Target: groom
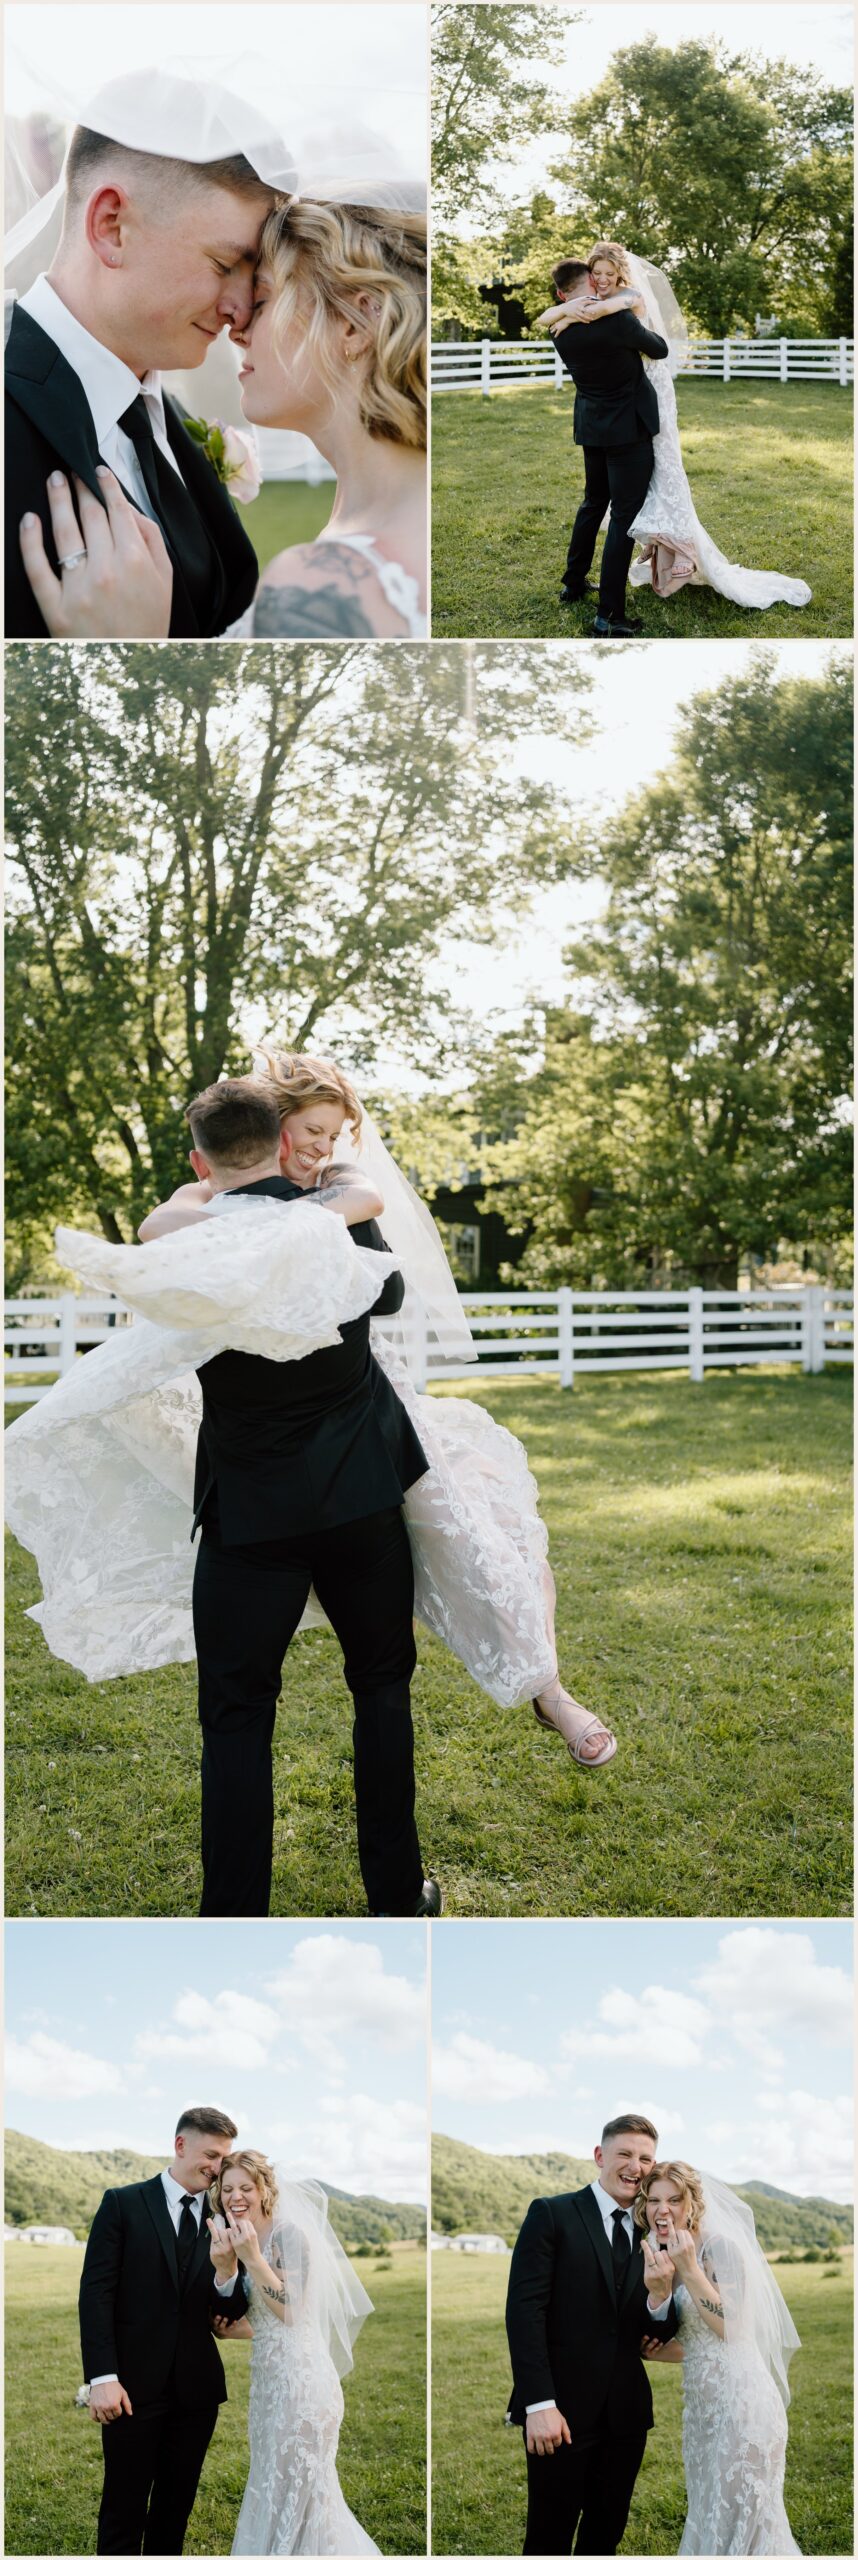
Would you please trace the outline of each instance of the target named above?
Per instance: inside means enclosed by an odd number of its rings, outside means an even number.
[[[643,325],[632,311],[620,311],[589,322],[556,323],[555,340],[561,359],[575,382],[574,439],[584,451],[585,494],[573,526],[561,594],[563,602],[574,603],[585,594],[598,532],[609,503],[610,518],[602,555],[594,636],[633,637],[643,626],[626,613],[626,583],[635,543],[629,528],[644,501],[654,466],[653,440],[660,430],[657,394],[644,369],[641,357],[664,358],[669,354],[667,341]],[[593,290],[589,270],[581,261],[563,260],[552,272],[559,298],[567,299]]]
[[[203,1407],[197,1462],[194,1527],[203,1528],[194,1579],[194,1619],[202,1732],[203,1915],[265,1915],[269,1908],[273,1842],[272,1739],[284,1658],[313,1588],[342,1646],[345,1678],[354,1702],[354,1779],[360,1868],[373,1916],[432,1916],[442,1907],[439,1887],[424,1876],[416,1825],[410,1683],[415,1665],[413,1560],[402,1511],[405,1492],[427,1471],[427,1461],[409,1417],[370,1350],[370,1313],[342,1324],[340,1341],[295,1361],[277,1361],[228,1350],[199,1370]],[[307,1196],[280,1171],[280,1121],[276,1103],[265,1087],[242,1079],[221,1081],[189,1105],[194,1170],[215,1190],[292,1204]],[[393,1269],[381,1279],[372,1314],[395,1313],[405,1297],[401,1275]],[[372,1219],[351,1227],[354,1244],[384,1253],[384,1237]]]
[[[87,2242],[79,2296],[82,2355],[91,2418],[101,2427],[105,2474],[96,2541],[98,2553],[180,2555],[208,2446],[228,2391],[211,2324],[215,2313],[234,2325],[248,2308],[243,2274],[230,2246],[219,2243],[211,2231],[206,2195],[227,2157],[237,2129],[229,2117],[211,2107],[186,2108],[175,2131],[173,2159],[163,2172],[139,2183],[107,2191],[98,2207]]]
[[[669,2342],[677,2328],[673,2303],[649,2310],[640,2233],[632,2212],[642,2177],[657,2159],[657,2131],[642,2114],[623,2114],[608,2122],[594,2151],[598,2177],[583,2190],[532,2202],[513,2251],[505,2317],[514,2378],[508,2419],[523,2426],[527,2458],[528,2506],[525,2554],[557,2554],[613,2554],[626,2528],[631,2498],[653,2421],[652,2396],[641,2355],[652,2341]]]
[[[135,151],[80,127],[73,136],[66,164],[63,238],[49,273],[41,275],[14,307],[6,355],[6,638],[44,638],[47,629],[24,571],[18,531],[25,511],[39,516],[50,567],[73,579],[76,546],[58,562],[48,502],[48,479],[76,474],[103,506],[98,465],[108,465],[137,509],[159,523],[173,567],[171,637],[215,637],[238,619],[253,598],[259,574],[255,554],[210,460],[187,432],[179,404],[161,391],[160,372],[198,367],[223,328],[243,328],[250,319],[257,244],[272,197],[242,155],[198,165]]]

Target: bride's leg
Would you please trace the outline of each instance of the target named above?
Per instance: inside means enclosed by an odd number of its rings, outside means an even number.
[[[558,1668],[553,1677],[540,1691],[534,1701],[544,1719],[558,1730],[566,1741],[575,1745],[580,1758],[589,1761],[598,1760],[611,1736],[609,1729],[596,1719],[572,1697],[561,1680]],[[556,1587],[547,1558],[542,1566],[542,1583],[547,1631],[556,1657],[555,1625]]]

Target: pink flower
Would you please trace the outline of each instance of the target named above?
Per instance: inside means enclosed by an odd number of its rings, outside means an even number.
[[[224,458],[224,477],[231,496],[243,504],[251,503],[259,494],[262,478],[258,448],[254,434],[221,423]]]

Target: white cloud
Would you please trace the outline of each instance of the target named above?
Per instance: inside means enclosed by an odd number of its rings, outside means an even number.
[[[802,2034],[827,2046],[849,2044],[852,2032],[853,1990],[849,1975],[840,1967],[820,1963],[811,1936],[760,1925],[732,1931],[719,1941],[716,1959],[696,1977],[695,1988],[704,1995],[720,2024],[729,2030],[741,2049],[751,2054],[769,2072],[783,2067],[783,2052],[774,2039],[779,2034]]]
[[[211,1999],[191,1988],[181,1993],[173,2005],[172,2018],[181,2033],[146,2030],[136,2037],[134,2050],[141,2058],[174,2056],[181,2059],[200,2059],[214,2069],[255,2070],[267,2064],[272,2046],[281,2031],[277,2011],[250,1996],[224,1989]]]
[[[412,1983],[407,1977],[387,1970],[381,1946],[365,1940],[321,1935],[298,1942],[286,1969],[269,1980],[265,1986],[276,2005],[282,2024],[335,2077],[346,2069],[343,2039],[357,2037],[394,2051],[412,2047],[425,2037],[425,1982]]]
[[[393,2201],[424,2202],[427,2188],[427,2123],[424,2108],[408,2100],[387,2101],[359,2092],[345,2097],[333,2095],[322,2100],[316,2121],[305,2130],[301,2142],[300,2165],[304,2171],[356,2194],[375,2194]]]
[[[481,2103],[499,2103],[547,2092],[551,2087],[550,2075],[544,2067],[514,2053],[503,2051],[464,2032],[457,2032],[447,2046],[435,2045],[431,2070],[433,2097],[471,2100]]]
[[[659,2069],[687,2069],[701,2066],[706,2059],[705,2040],[711,2019],[702,2002],[658,1984],[649,1984],[635,1994],[617,1985],[604,1993],[598,2004],[598,2025],[570,2029],[559,2038],[559,2051],[563,2057],[603,2055],[652,2065],[655,2058]]]
[[[123,2072],[115,2065],[37,2031],[25,2043],[10,2037],[6,2049],[6,2085],[8,2091],[32,2097],[44,2097],[69,2101],[121,2091],[124,2086]]]
[[[718,2172],[732,2182],[760,2181],[787,2189],[795,2194],[825,2196],[836,2202],[850,2201],[853,2193],[853,2137],[851,2096],[824,2099],[799,2088],[783,2093],[760,2093],[747,2121],[712,2125],[709,2138],[722,2164]]]

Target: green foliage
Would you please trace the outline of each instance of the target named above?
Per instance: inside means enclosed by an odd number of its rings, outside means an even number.
[[[511,2553],[522,2549],[526,2501],[525,2468],[520,2431],[502,2424],[511,2382],[503,2313],[509,2262],[491,2258],[441,2254],[433,2259],[432,2459],[434,2548],[447,2554]],[[844,2553],[852,2549],[852,2282],[833,2297],[822,2290],[825,2272],[802,2266],[785,2274],[783,2288],[803,2344],[792,2365],[785,2504],[799,2548],[817,2554]],[[650,2367],[656,2421],[636,2487],[628,2532],[621,2549],[641,2556],[678,2551],[686,2512],[681,2447],[682,2372],[678,2364]]]
[[[522,649],[483,653],[476,663],[479,733],[469,730],[460,650],[140,644],[130,647],[12,648],[7,665],[9,882],[8,961],[7,1218],[16,1284],[50,1269],[47,1238],[54,1219],[94,1218],[113,1241],[132,1237],[144,1211],[180,1178],[188,1147],[182,1107],[207,1082],[248,1065],[247,1015],[293,1047],[343,1045],[357,1073],[394,1038],[436,1070],[461,1032],[454,1008],[432,994],[429,965],[449,932],[489,942],[541,883],[564,874],[569,825],[550,787],[501,772],[498,745],[543,725],[541,670]],[[559,703],[581,726],[590,674],[572,661],[557,677]]]
[[[517,1135],[490,1151],[490,1162],[529,1242],[515,1277],[522,1287],[629,1285],[655,1278],[735,1289],[742,1258],[773,1259],[784,1241],[818,1261],[851,1234],[852,1148],[844,1114],[851,1081],[852,1001],[852,680],[848,661],[831,662],[815,681],[776,681],[772,662],[762,656],[755,667],[694,698],[679,720],[671,764],[612,813],[599,809],[579,827],[582,877],[601,871],[608,893],[604,915],[567,950],[573,988],[568,1006],[548,1016],[544,1062],[520,1092]]]
[[[432,11],[433,206],[437,217],[474,213],[497,201],[487,164],[554,122],[551,88],[535,76],[537,62],[553,65],[561,31],[580,16],[545,0],[537,12],[531,5],[493,5],[493,0],[442,0]]]
[[[7,2549],[20,2554],[79,2554],[92,2550],[102,2473],[98,2430],[74,2402],[80,2371],[76,2303],[81,2253],[71,2249],[11,2247],[7,2250]],[[347,2379],[338,2469],[346,2500],[383,2551],[406,2554],[426,2552],[425,2485],[425,2264],[415,2251],[405,2250],[386,2268],[371,2258],[362,2270],[375,2308],[360,2337],[354,2371]],[[229,2553],[248,2466],[247,2419],[250,2355],[248,2342],[236,2340],[221,2347],[230,2396],[219,2416],[184,2548],[190,2556]]]
[[[154,2158],[120,2150],[85,2152],[61,2150],[8,2128],[4,2136],[6,2220],[17,2227],[37,2223],[63,2225],[85,2237],[103,2192],[109,2187],[126,2185],[156,2174],[165,2164],[165,2157]],[[395,2241],[416,2244],[425,2232],[425,2215],[419,2206],[392,2204],[371,2196],[354,2197],[326,2186],[330,2202],[330,2220],[344,2246],[351,2247],[359,2241],[369,2250]]]
[[[439,1643],[421,1631],[414,1694],[419,1829],[426,1862],[441,1878],[450,1914],[830,1914],[851,1910],[851,1380],[845,1369],[819,1376],[747,1371],[710,1374],[699,1389],[677,1374],[588,1378],[568,1394],[550,1381],[488,1380],[455,1388],[521,1437],[537,1480],[557,1587],[559,1661],[575,1694],[610,1721],[620,1739],[616,1761],[596,1776],[575,1768],[557,1736],[540,1730],[528,1707],[505,1714],[492,1705]],[[34,1566],[11,1543],[7,1628],[6,1905],[10,1915],[191,1915],[198,1906],[198,1729],[193,1671],[183,1667],[92,1685],[52,1657],[24,1608],[39,1596]],[[294,1916],[359,1915],[364,1908],[355,1849],[350,1717],[336,1640],[307,1633],[289,1649],[275,1739],[274,1911]]]
[[[834,383],[721,383],[681,375],[676,385],[684,460],[699,518],[730,560],[806,578],[814,595],[801,612],[782,603],[759,612],[736,606],[710,589],[689,586],[665,605],[646,588],[634,591],[634,609],[646,637],[682,641],[692,637],[845,638],[852,632],[852,395]],[[571,524],[584,489],[580,453],[573,443],[571,385],[558,388],[515,384],[483,399],[477,391],[444,391],[433,402],[433,628],[437,636],[579,639],[592,633],[593,597],[570,609],[558,601]],[[603,538],[600,534],[591,579],[596,580]],[[559,658],[551,660],[553,685]]]
[[[445,2235],[472,2229],[499,2232],[512,2246],[533,2196],[563,2193],[590,2183],[594,2173],[594,2159],[561,2153],[494,2155],[432,2130],[432,2226]],[[734,2190],[752,2207],[759,2243],[768,2254],[803,2239],[820,2256],[819,2241],[829,2235],[837,2250],[853,2245],[853,2208],[835,2205],[824,2199],[797,2197],[752,2180]]]

